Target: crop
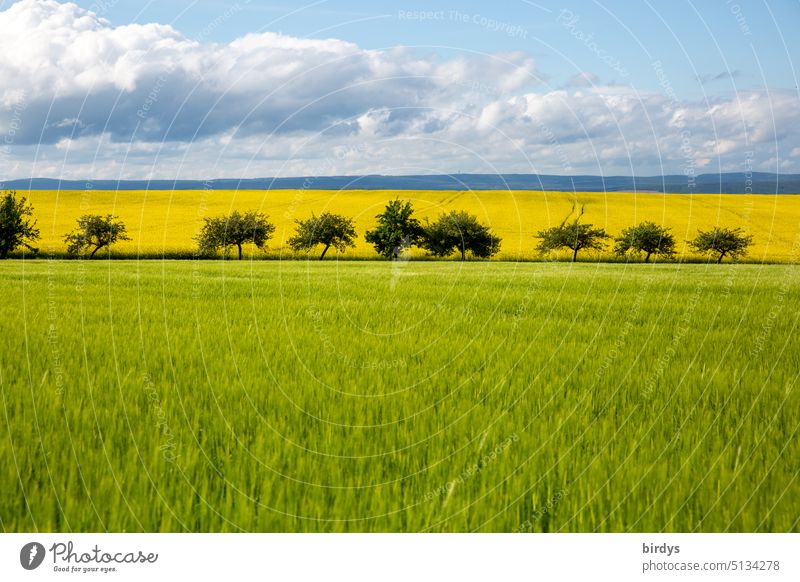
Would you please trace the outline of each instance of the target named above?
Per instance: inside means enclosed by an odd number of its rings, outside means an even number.
[[[800,273],[795,265],[738,265],[283,261],[56,261],[46,257],[1,263],[0,346],[0,523],[6,532],[34,531],[800,531],[800,481],[797,477],[800,343],[797,333]]]
[[[133,240],[115,245],[111,255],[137,257],[189,257],[197,251],[193,237],[198,235],[206,218],[251,210],[265,213],[276,226],[274,237],[269,240],[267,253],[254,248],[246,249],[246,255],[252,257],[295,256],[287,241],[295,234],[296,219],[304,220],[327,211],[355,218],[356,248],[345,251],[344,258],[375,258],[376,253],[363,234],[377,226],[376,216],[384,210],[387,203],[398,198],[413,202],[415,218],[434,220],[444,212],[463,210],[475,215],[503,241],[500,253],[494,258],[502,260],[540,260],[535,236],[538,232],[559,224],[577,204],[585,210],[582,221],[603,229],[612,236],[618,236],[623,229],[647,220],[669,228],[676,239],[676,257],[704,260],[692,252],[685,241],[696,238],[698,229],[707,230],[717,226],[742,229],[754,238],[745,260],[752,262],[787,262],[798,233],[800,221],[800,197],[793,195],[750,195],[591,193],[517,191],[326,191],[304,190],[242,191],[33,191],[26,193],[34,207],[42,239],[39,244],[43,253],[65,251],[63,236],[74,228],[76,219],[83,214],[116,214],[123,220]],[[610,244],[604,253],[581,252],[581,260],[616,259]],[[411,254],[418,257],[425,252],[416,248]],[[572,254],[564,251],[562,259]]]

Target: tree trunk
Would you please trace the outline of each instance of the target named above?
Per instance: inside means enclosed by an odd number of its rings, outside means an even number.
[[[575,248],[573,253],[572,262],[576,262],[578,250],[580,249],[576,248]]]
[[[651,256],[651,254],[649,251],[646,255],[646,257],[645,262],[648,263]]]
[[[717,264],[719,264],[723,261],[722,260],[726,253],[724,252],[722,252],[719,257],[717,261]]]
[[[97,252],[103,247],[101,246],[97,246],[92,252],[90,255],[90,259],[94,257]]]
[[[327,244],[324,249],[321,255],[319,260],[323,260],[325,256],[331,245],[329,244]]]
[[[466,256],[466,252],[464,247],[463,246],[460,248],[461,256],[461,261],[465,261]]]
[[[239,260],[242,260],[243,256],[242,250],[242,246],[241,244],[237,244],[238,248],[238,254]]]

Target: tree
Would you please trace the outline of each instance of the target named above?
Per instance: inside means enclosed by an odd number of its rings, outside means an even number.
[[[97,215],[83,215],[77,220],[78,226],[73,232],[64,237],[68,253],[75,254],[88,249],[92,249],[90,258],[94,256],[101,248],[107,248],[119,241],[132,240],[127,235],[125,225],[114,216],[110,214],[105,216]]]
[[[747,253],[747,248],[752,242],[752,236],[743,234],[743,230],[739,228],[732,229],[728,228],[715,227],[709,231],[704,231],[698,230],[698,236],[693,240],[689,242],[690,246],[700,253],[712,256],[716,255],[717,263],[721,263],[726,254],[736,261]]]
[[[37,254],[38,250],[31,246],[32,242],[40,238],[40,233],[35,220],[31,218],[33,213],[32,207],[25,197],[17,199],[17,193],[13,191],[5,194],[0,202],[0,259],[6,259],[9,253],[22,246]]]
[[[611,237],[601,228],[593,228],[593,224],[580,224],[580,218],[584,212],[583,207],[577,217],[571,222],[567,222],[572,211],[560,225],[538,232],[536,236],[541,239],[538,249],[542,254],[563,248],[568,248],[573,251],[572,262],[576,262],[578,252],[585,249],[602,250],[605,245],[605,240]]]
[[[672,257],[675,253],[675,240],[669,229],[651,222],[646,221],[637,225],[624,229],[620,236],[616,238],[615,252],[619,255],[645,253],[645,262],[649,262],[651,255],[662,255],[666,257]]]
[[[356,236],[353,219],[341,215],[324,212],[319,217],[313,216],[307,220],[297,220],[296,234],[286,242],[296,251],[307,251],[320,244],[325,246],[319,259],[323,260],[331,245],[339,252],[344,252],[346,248],[355,246],[354,240]]]
[[[445,257],[450,255],[456,250],[460,251],[462,261],[466,260],[467,251],[471,252],[473,256],[481,258],[488,258],[499,252],[501,239],[492,233],[490,228],[480,223],[477,217],[464,211],[452,211],[442,215],[434,222],[426,225],[421,246],[434,256]]]
[[[228,216],[205,218],[203,227],[200,232],[195,238],[198,244],[200,252],[204,254],[212,254],[221,248],[225,254],[231,246],[237,246],[239,261],[243,258],[242,245],[249,243],[254,244],[258,249],[263,249],[266,244],[267,240],[271,238],[275,230],[275,226],[268,221],[268,217],[259,212],[253,211],[248,211],[243,214],[235,210]]]
[[[367,232],[365,237],[367,242],[373,244],[377,253],[388,259],[397,259],[402,253],[413,245],[419,244],[424,234],[424,229],[418,220],[413,217],[413,208],[410,202],[397,199],[388,203],[383,213],[376,216],[378,223],[375,229]]]

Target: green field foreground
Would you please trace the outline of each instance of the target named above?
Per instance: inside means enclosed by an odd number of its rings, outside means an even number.
[[[691,265],[407,262],[37,261],[1,263],[0,395],[2,399],[0,522],[3,531],[648,531],[800,531],[800,338],[800,268],[793,265]]]

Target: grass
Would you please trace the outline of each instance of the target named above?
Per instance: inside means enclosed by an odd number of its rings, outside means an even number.
[[[354,217],[359,238],[357,248],[347,251],[346,256],[356,258],[372,258],[376,255],[363,237],[387,202],[397,197],[412,200],[419,218],[435,218],[444,211],[467,210],[489,224],[503,240],[499,260],[528,260],[537,258],[535,233],[560,222],[568,215],[576,201],[586,209],[583,220],[602,227],[615,237],[624,228],[647,219],[671,227],[678,243],[677,250],[684,260],[691,256],[684,242],[695,237],[698,229],[708,229],[714,226],[741,227],[755,238],[748,257],[755,262],[792,262],[791,253],[800,232],[800,196],[621,193],[580,193],[524,191],[486,191],[464,192],[432,191],[326,191],[304,190],[242,191],[89,191],[32,191],[26,194],[33,204],[42,236],[39,245],[45,254],[57,254],[64,251],[63,236],[74,229],[77,217],[87,213],[120,215],[134,240],[114,246],[116,255],[135,257],[184,257],[192,254],[195,245],[192,239],[199,231],[204,217],[227,214],[234,210],[258,209],[267,214],[277,227],[266,256],[285,255],[284,242],[294,234],[295,221],[326,210]],[[587,252],[584,257],[597,258]],[[253,256],[263,256],[259,250]]]
[[[39,531],[800,531],[798,409],[800,269],[792,265],[626,265],[522,263],[338,262],[51,261],[0,262],[4,301],[0,306],[0,419],[0,523],[6,532]]]

